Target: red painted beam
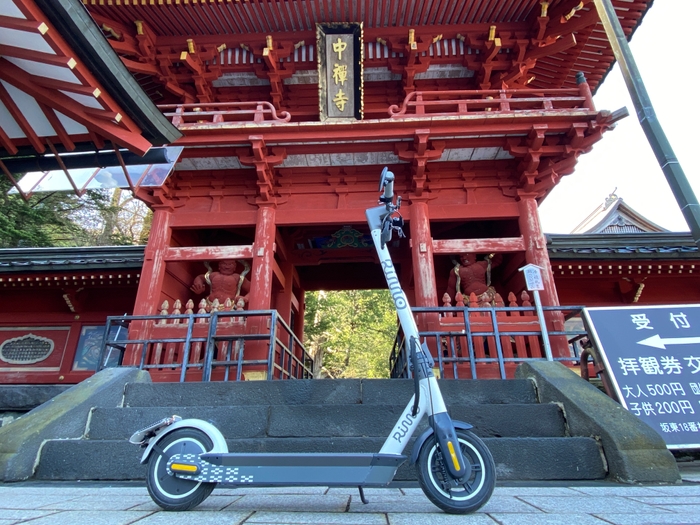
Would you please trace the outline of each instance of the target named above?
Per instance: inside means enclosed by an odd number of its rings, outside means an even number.
[[[430,125],[432,140],[439,140],[443,137],[458,136],[471,136],[501,134],[505,135],[526,134],[530,131],[533,123],[548,122],[550,133],[567,132],[573,122],[593,122],[597,112],[582,109],[562,111],[561,115],[553,115],[535,111],[524,112],[520,115],[507,114],[484,117],[465,116],[457,119],[424,119],[421,126]],[[272,126],[264,130],[264,138],[268,145],[278,142],[322,142],[330,140],[365,141],[381,141],[401,139],[413,141],[416,125],[416,119],[390,120],[386,119],[346,125],[340,130],[338,126],[298,123]],[[174,144],[184,146],[245,144],[250,133],[250,128],[243,128],[232,123],[229,129],[205,129],[187,132],[186,136],[177,140]]]
[[[8,29],[12,29],[20,31],[24,31],[34,33],[45,34],[49,28],[43,21],[37,20],[30,20],[0,15],[0,27]]]
[[[9,137],[0,126],[0,143],[9,153],[13,155],[19,152],[17,148]]]
[[[21,129],[32,146],[37,152],[42,153],[45,151],[45,147],[36,133],[25,117],[23,113],[4,86],[0,83],[0,100],[5,106],[18,125]],[[3,74],[0,67],[0,78],[2,78]],[[1,62],[9,63],[4,59],[0,59]]]
[[[469,239],[433,240],[433,253],[438,254],[478,253],[491,253],[524,252],[526,247],[523,237],[507,238]]]
[[[45,105],[57,110],[88,128],[88,129],[125,147],[136,154],[143,155],[150,149],[151,144],[138,133],[124,129],[119,125],[89,115],[83,106],[71,98],[58,91],[39,86],[34,75],[30,75],[4,58],[0,58],[0,79],[1,79],[23,91]],[[34,147],[39,151],[43,151],[43,144],[41,149]]]
[[[40,63],[50,65],[65,67],[72,69],[75,67],[76,63],[74,59],[69,56],[40,52],[24,48],[20,48],[7,45],[0,45],[0,55],[7,57],[11,57]]]
[[[251,244],[246,246],[228,246],[206,247],[171,247],[166,249],[164,261],[200,261],[230,259],[251,259],[253,255],[253,248]]]

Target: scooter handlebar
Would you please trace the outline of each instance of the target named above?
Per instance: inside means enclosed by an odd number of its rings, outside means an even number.
[[[381,176],[380,181],[380,185],[379,190],[384,192],[382,200],[384,202],[390,202],[393,200],[394,192],[394,183],[395,177],[393,172],[389,171],[387,167],[384,167]]]

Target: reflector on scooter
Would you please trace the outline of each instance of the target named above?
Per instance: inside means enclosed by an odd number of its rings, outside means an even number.
[[[455,470],[459,472],[461,469],[459,462],[459,460],[455,452],[455,449],[453,444],[450,440],[448,443],[448,447],[450,454],[452,460],[455,467]]]
[[[172,471],[178,472],[197,473],[199,468],[195,465],[174,463],[169,466]]]

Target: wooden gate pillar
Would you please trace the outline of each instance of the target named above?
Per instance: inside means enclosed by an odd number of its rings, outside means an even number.
[[[410,215],[411,246],[414,280],[416,306],[423,307],[437,307],[437,297],[432,240],[430,229],[428,206],[424,201],[415,201],[411,203]]]
[[[276,215],[276,208],[272,205],[261,205],[257,211],[255,238],[253,249],[253,260],[251,274],[251,289],[248,310],[266,310],[271,308],[272,284],[274,257],[274,245],[276,229],[275,219]]]
[[[537,203],[535,199],[536,195],[528,193],[519,193],[519,227],[525,243],[526,250],[525,254],[526,262],[542,267],[542,276],[545,289],[539,293],[545,306],[558,306],[559,302],[546,244],[546,239],[541,229]]]
[[[425,201],[413,199],[410,210],[411,247],[415,298],[415,307],[434,307],[438,305],[432,242],[428,206]],[[416,321],[420,330],[430,331],[438,330],[439,320],[438,314],[423,313],[416,316]],[[434,355],[438,348],[430,348]]]
[[[144,262],[142,267],[139,285],[134,307],[133,315],[154,315],[159,312],[161,293],[166,270],[165,255],[170,243],[172,213],[170,208],[156,208],[153,213],[152,223],[147,245],[144,254]],[[141,349],[130,345],[124,353],[123,364],[128,366],[139,365]],[[130,339],[137,339],[142,338],[145,322],[134,322],[130,328]]]
[[[535,264],[541,268],[544,290],[539,293],[544,306],[559,306],[559,301],[553,274],[547,250],[546,239],[541,229],[537,203],[535,199],[537,195],[533,193],[519,192],[519,227],[524,240],[526,249],[525,253],[526,263]],[[562,336],[555,336],[550,338],[553,357],[565,357],[570,355],[566,338]],[[546,312],[545,317],[551,330],[562,331],[564,327],[564,320],[561,312]]]
[[[260,204],[257,214],[256,221],[255,240],[253,246],[253,259],[251,273],[251,289],[248,306],[248,310],[269,310],[272,306],[272,285],[274,261],[274,246],[276,230],[276,209],[274,204]],[[245,360],[268,360],[270,346],[265,342],[259,341],[251,341],[246,345],[245,354]],[[262,380],[268,378],[268,373],[273,373],[273,369],[268,370],[268,366],[262,365],[252,365],[244,368],[243,375],[246,380]],[[254,317],[249,320],[247,332],[261,334],[273,328],[266,325],[265,318]],[[277,360],[273,354],[273,361]]]

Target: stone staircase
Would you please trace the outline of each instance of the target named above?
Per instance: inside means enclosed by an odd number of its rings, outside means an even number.
[[[34,478],[44,480],[124,480],[143,479],[147,470],[139,461],[142,450],[127,441],[132,432],[166,416],[175,414],[210,421],[224,433],[231,451],[252,452],[377,452],[412,395],[412,380],[312,380],[224,383],[130,383],[126,385],[122,406],[113,408],[92,408],[82,439],[47,440],[43,445]],[[605,459],[599,443],[591,437],[571,437],[560,404],[539,404],[534,383],[526,378],[505,381],[487,380],[441,380],[440,384],[452,418],[473,424],[475,433],[483,438],[494,456],[499,480],[581,480],[600,479],[607,475]],[[404,464],[397,473],[396,481],[415,481],[414,467]],[[410,456],[411,442],[404,453]]]

